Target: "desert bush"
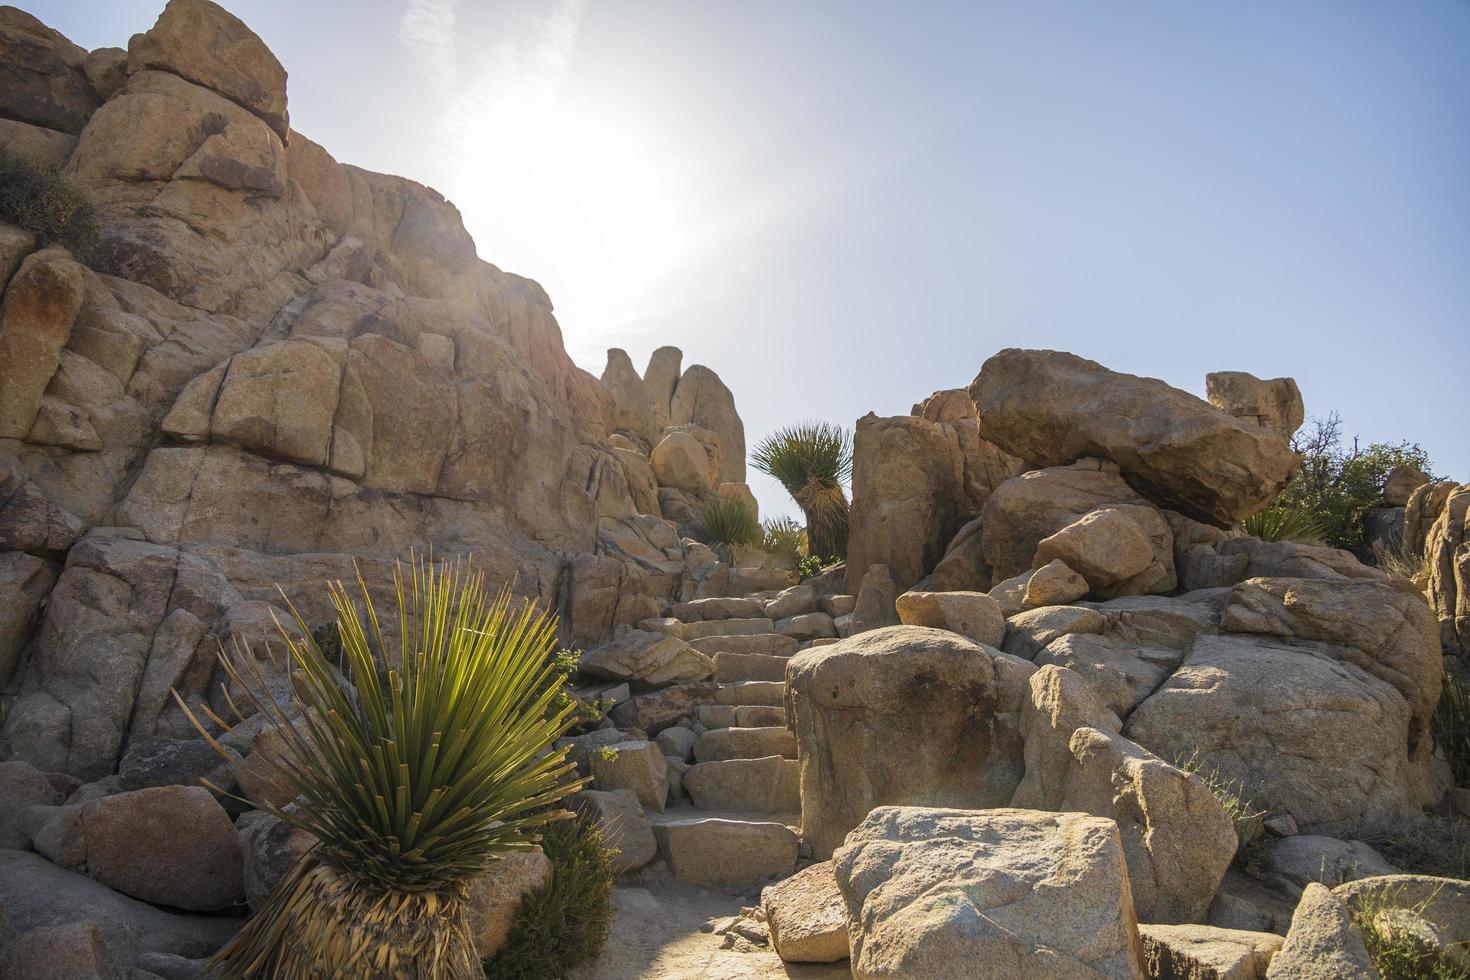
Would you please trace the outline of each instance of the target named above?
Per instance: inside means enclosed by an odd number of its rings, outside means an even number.
[[[1196,748],[1189,755],[1178,758],[1174,761],[1176,767],[1199,778],[1216,798],[1234,825],[1242,855],[1260,833],[1264,812],[1255,808],[1249,799],[1244,797],[1244,787],[1240,782],[1229,780],[1220,774],[1218,768],[1207,763]]]
[[[843,487],[852,476],[852,435],[848,430],[825,422],[805,421],[773,432],[758,443],[751,454],[752,466],[780,482],[803,513],[809,550],[815,554],[842,556],[846,553],[849,505]]]
[[[290,872],[262,908],[210,962],[211,976],[297,978],[326,976],[471,977],[481,972],[466,914],[466,886],[497,853],[529,847],[542,827],[564,815],[550,807],[579,785],[565,751],[551,748],[570,720],[571,707],[552,708],[561,687],[555,659],[555,620],[529,604],[515,604],[507,591],[493,598],[467,561],[431,565],[421,558],[395,571],[396,608],[385,632],[368,588],[359,576],[356,597],[340,581],[329,585],[345,667],[331,663],[296,610],[291,609],[303,640],[282,629],[300,725],[271,696],[263,668],[247,646],[219,656],[232,686],[279,731],[290,749],[283,760],[266,762],[297,797],[292,807],[263,806],[278,818],[315,836],[319,843]],[[201,734],[223,752],[210,731],[176,694],[179,703]],[[199,710],[218,725],[224,722],[205,706]]]
[[[608,846],[590,817],[549,825],[540,843],[553,868],[550,881],[527,895],[517,913],[505,947],[483,963],[484,975],[492,980],[554,980],[575,967],[595,958],[607,935],[611,915],[610,896],[614,878]]]
[[[61,245],[82,261],[89,259],[99,240],[95,208],[85,196],[54,169],[38,167],[9,153],[0,152],[0,221],[19,226],[37,234],[44,243]]]
[[[800,582],[821,574],[824,567],[838,560],[834,557],[826,557],[819,555],[804,555],[798,560],[796,569]]]
[[[1369,844],[1391,863],[1407,872],[1460,879],[1470,878],[1470,822],[1425,811],[1412,816],[1362,823],[1354,829],[1352,836]]]
[[[1398,464],[1412,464],[1427,473],[1431,471],[1427,454],[1419,445],[1406,442],[1371,444],[1363,449],[1355,436],[1349,448],[1343,445],[1340,416],[1334,411],[1323,418],[1312,418],[1292,439],[1292,447],[1304,457],[1301,468],[1266,512],[1258,516],[1266,527],[1290,527],[1292,521],[1307,521],[1326,545],[1353,550],[1363,547],[1363,516],[1368,509],[1381,505],[1383,489],[1389,472]]]
[[[1416,904],[1405,906],[1392,884],[1360,893],[1351,904],[1352,919],[1361,934],[1370,959],[1382,980],[1470,980],[1470,972],[1439,951],[1426,948],[1416,937],[1401,925],[1406,915],[1420,918],[1434,899],[1428,899]]]
[[[1246,533],[1265,541],[1289,541],[1308,544],[1322,544],[1328,531],[1326,524],[1316,515],[1308,511],[1277,506],[1273,506],[1245,520],[1242,526]]]
[[[804,529],[796,521],[785,515],[774,518],[769,518],[763,522],[761,549],[771,554],[788,558],[794,563],[805,554],[807,545]]]
[[[707,502],[692,523],[691,528],[696,538],[709,545],[758,545],[762,539],[762,527],[747,505],[739,500],[716,495]]]
[[[1444,751],[1454,774],[1456,785],[1470,787],[1470,684],[1448,669],[1444,673],[1441,697],[1431,720],[1431,731],[1436,744]]]

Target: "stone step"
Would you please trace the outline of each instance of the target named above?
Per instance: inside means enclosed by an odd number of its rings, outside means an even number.
[[[697,809],[772,814],[781,814],[800,810],[799,765],[795,760],[773,755],[760,758],[742,758],[696,763],[683,773],[683,787]]]
[[[798,837],[791,827],[776,821],[695,817],[660,821],[652,824],[660,853],[676,879],[697,885],[730,887],[748,885],[765,878],[786,877],[794,872],[798,854]]]
[[[792,656],[800,649],[800,641],[795,638],[776,633],[713,636],[698,638],[688,641],[697,651],[713,658],[722,653],[745,655]]]
[[[703,733],[694,744],[694,758],[697,763],[713,762],[734,759],[752,759],[770,756],[779,756],[791,759],[796,759],[796,742],[794,734],[786,727],[773,727],[753,728],[731,727],[714,729]]]
[[[773,620],[767,618],[733,618],[682,623],[682,638],[688,641],[714,636],[767,634],[775,632]]]
[[[756,598],[711,597],[673,604],[668,611],[668,616],[687,623],[714,620],[764,617],[764,601]]]
[[[715,692],[715,703],[722,705],[745,706],[751,705],[778,706],[784,705],[785,681],[746,681],[723,684],[719,684]]]
[[[760,727],[787,726],[789,722],[784,705],[780,706],[747,705],[735,707],[735,718],[734,727],[756,728]]]
[[[773,656],[757,653],[722,652],[714,654],[715,680],[721,683],[729,683],[747,681],[784,681],[786,664],[790,656]]]

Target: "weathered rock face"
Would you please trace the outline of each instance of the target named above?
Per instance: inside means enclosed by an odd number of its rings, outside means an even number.
[[[1425,535],[1423,548],[1430,570],[1429,593],[1434,612],[1439,621],[1441,640],[1446,650],[1453,652],[1470,652],[1470,538],[1466,529],[1466,518],[1470,511],[1470,483],[1447,492],[1438,516]]]
[[[796,734],[800,767],[803,832],[818,857],[827,857],[875,805],[983,807],[1007,804],[1022,774],[1021,743],[1016,722],[1031,667],[945,631],[900,625],[861,633],[833,645],[809,649],[792,658],[787,665],[787,710]]]
[[[1206,395],[1208,402],[1231,416],[1249,420],[1279,433],[1289,439],[1301,425],[1305,417],[1303,399],[1294,378],[1263,380],[1244,372],[1225,371],[1206,374]]]
[[[852,970],[854,978],[1031,978],[1076,977],[1143,978],[1143,957],[1118,828],[1109,820],[1073,813],[1054,814],[1007,809],[973,811],[880,806],[849,835],[834,862],[838,885],[847,906]]]
[[[1005,450],[1037,466],[1061,466],[1085,456],[1103,456],[1117,463],[1130,483],[1157,503],[1226,528],[1263,509],[1294,474],[1299,460],[1280,433],[1235,417],[1162,382],[1113,372],[1094,362],[1062,352],[1009,349],[989,358],[969,390],[981,415],[981,435]]]

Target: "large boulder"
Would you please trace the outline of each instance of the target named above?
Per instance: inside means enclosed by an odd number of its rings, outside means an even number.
[[[1467,516],[1470,512],[1470,483],[1447,492],[1440,513],[1426,534],[1423,549],[1429,568],[1429,595],[1433,609],[1439,621],[1441,639],[1445,649],[1452,652],[1470,653],[1470,536],[1467,532]]]
[[[1263,380],[1245,372],[1225,371],[1206,374],[1206,397],[1210,404],[1232,416],[1248,420],[1279,433],[1289,439],[1304,422],[1304,408],[1302,396],[1294,379],[1287,377]]]
[[[1061,560],[1085,578],[1092,593],[1103,600],[1120,596],[1171,592],[1176,585],[1173,534],[1162,513],[1150,506],[1125,504],[1095,509],[1038,542],[1033,568],[1040,568],[1055,560]]]
[[[789,962],[836,962],[849,957],[846,907],[837,885],[832,862],[826,861],[812,865],[779,883],[765,887],[761,894],[761,906],[770,933],[771,943],[782,960]]]
[[[1016,725],[1030,666],[947,631],[899,625],[858,634],[832,645],[808,649],[787,663],[787,711],[796,735],[800,768],[803,833],[819,858],[828,856],[873,807],[889,804],[980,808],[1007,804],[1022,774],[1022,745]]]
[[[25,439],[36,419],[48,385],[59,364],[62,350],[67,344],[83,298],[82,268],[62,249],[50,248],[28,255],[5,290],[0,309],[0,429],[0,438]]]
[[[880,418],[871,413],[858,420],[855,438],[847,564],[847,590],[856,595],[871,564],[886,564],[900,591],[910,588],[932,570],[963,523],[973,516],[965,500],[963,458],[953,428],[911,416]]]
[[[1194,641],[1179,670],[1131,714],[1124,734],[1165,759],[1182,760],[1194,756],[1202,766],[1216,770],[1223,781],[1241,786],[1241,795],[1260,809],[1289,813],[1303,829],[1345,827],[1360,819],[1394,819],[1415,806],[1413,766],[1408,756],[1412,708],[1395,687],[1357,666],[1275,638],[1247,636],[1200,636]]]
[[[639,869],[649,863],[657,854],[657,843],[636,795],[631,789],[585,790],[571,796],[568,806],[593,823],[611,852],[612,869],[616,875]]]
[[[689,431],[673,430],[656,444],[652,452],[651,460],[652,468],[660,486],[682,490],[691,494],[700,495],[708,493],[712,488],[708,453],[699,440]]]
[[[579,662],[579,668],[585,674],[598,678],[657,686],[705,680],[714,673],[714,660],[682,640],[669,635],[641,630],[629,630],[618,635],[609,641],[584,653]]]
[[[11,6],[0,8],[0,115],[51,130],[74,134],[79,133],[100,100],[85,76],[86,51],[42,23],[30,14]]]
[[[550,882],[553,872],[552,863],[538,846],[528,850],[503,853],[492,860],[482,873],[470,879],[468,886],[467,908],[470,928],[477,955],[485,959],[500,951],[508,940],[525,895]]]
[[[1233,823],[1204,781],[1167,763],[1115,732],[1115,719],[1084,697],[1077,705],[1060,704],[1068,689],[1059,667],[1044,667],[1030,678],[1031,695],[1021,716],[1028,769],[1010,805],[1030,809],[1088,813],[1117,822],[1138,914],[1144,921],[1170,923],[1202,920],[1237,849],[1237,838]],[[1102,728],[1075,725],[1097,720]]]
[[[129,71],[136,72],[149,68],[161,68],[221,94],[261,118],[285,142],[288,132],[286,72],[268,48],[243,22],[210,0],[170,0],[154,26],[147,33],[135,35],[129,43]]]
[[[0,555],[0,688],[7,684],[20,659],[21,651],[30,636],[43,601],[56,580],[56,570],[45,560],[21,551],[2,551]]]
[[[976,592],[924,592],[910,591],[899,596],[895,604],[901,622],[905,625],[929,627],[954,632],[984,646],[999,647],[1004,641],[1006,633],[1006,622],[999,603],[987,594]]]
[[[746,450],[743,424],[736,410],[733,395],[718,375],[708,367],[695,364],[684,370],[670,400],[669,423],[673,425],[690,424],[712,432],[718,441],[720,460],[717,478],[712,483],[744,483],[746,476]]]
[[[645,386],[626,352],[617,348],[608,349],[607,362],[600,381],[612,392],[614,411],[608,422],[612,431],[630,434],[650,448],[657,442],[661,427],[655,421]]]
[[[1378,980],[1379,975],[1372,962],[1348,907],[1325,886],[1314,883],[1307,886],[1291,920],[1291,925],[1282,947],[1273,957],[1266,976],[1269,980]]]
[[[969,390],[980,412],[982,435],[1008,452],[1039,466],[1065,465],[1085,456],[1103,456],[1117,463],[1130,484],[1158,504],[1226,528],[1265,508],[1280,492],[1300,464],[1283,434],[1235,417],[1161,381],[1114,372],[1093,361],[1062,352],[1008,349],[988,358]]]
[[[1075,813],[1054,814],[1011,809],[963,810],[884,806],[873,810],[849,836],[833,861],[838,884],[847,907],[852,973],[857,980],[952,978],[1011,980],[1069,977],[1141,979],[1144,975],[1142,950],[1119,833],[1111,820]]]

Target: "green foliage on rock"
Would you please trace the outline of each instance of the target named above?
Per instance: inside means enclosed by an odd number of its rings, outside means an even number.
[[[1293,448],[1303,455],[1302,467],[1267,511],[1258,517],[1256,527],[1276,528],[1281,540],[1298,540],[1293,534],[1309,532],[1329,546],[1352,550],[1362,548],[1364,513],[1372,507],[1381,506],[1384,486],[1389,472],[1398,464],[1412,464],[1427,473],[1431,471],[1427,454],[1417,443],[1374,443],[1362,448],[1354,437],[1350,447],[1343,444],[1340,416],[1334,412],[1323,418],[1312,418],[1292,439]],[[1255,533],[1248,522],[1246,531]]]
[[[483,963],[484,975],[491,980],[555,980],[573,968],[594,959],[606,939],[611,915],[610,897],[614,877],[608,848],[594,822],[586,817],[549,826],[540,843],[552,866],[552,880],[525,896],[504,948]]]
[[[96,248],[99,238],[95,208],[81,192],[55,170],[36,166],[11,154],[0,151],[0,222],[16,225],[37,234],[44,244],[59,244],[84,263]]]
[[[707,502],[692,523],[692,530],[696,538],[707,544],[732,546],[739,545],[758,545],[762,539],[762,527],[745,502],[732,498],[716,495]]]
[[[843,556],[846,552],[849,504],[843,486],[851,479],[853,460],[853,442],[851,431],[825,422],[805,421],[778,430],[761,440],[751,453],[751,463],[758,470],[777,479],[803,512],[809,551],[814,554]]]
[[[788,516],[783,515],[775,518],[768,518],[762,525],[762,537],[761,548],[768,553],[790,559],[794,564],[805,554],[807,545],[805,532],[802,526]]]
[[[1394,886],[1387,885],[1382,888],[1369,890],[1356,897],[1351,906],[1352,919],[1362,937],[1370,959],[1381,980],[1470,980],[1470,972],[1444,952],[1426,946],[1410,925],[1413,920],[1422,919],[1432,900],[1409,905],[1403,902]]]
[[[542,827],[564,815],[550,807],[578,786],[574,765],[553,744],[566,728],[574,707],[557,703],[563,678],[554,656],[556,620],[505,592],[489,595],[482,573],[459,561],[434,566],[422,558],[395,572],[396,604],[385,622],[361,577],[354,595],[341,582],[329,583],[341,658],[334,664],[293,606],[300,640],[282,628],[295,704],[290,712],[276,701],[260,660],[247,648],[220,655],[230,692],[275,726],[287,746],[283,758],[264,761],[297,798],[287,809],[266,802],[263,809],[316,837],[317,844],[280,884],[265,905],[210,962],[211,975],[229,978],[302,978],[328,976],[472,977],[481,972],[467,918],[466,887],[496,853],[529,847]],[[209,730],[179,698],[191,722],[223,754]],[[225,724],[205,706],[210,721]]]
[[[1450,763],[1458,786],[1470,786],[1470,683],[1447,668],[1444,674],[1441,698],[1431,719],[1431,731],[1437,746],[1442,749]]]

